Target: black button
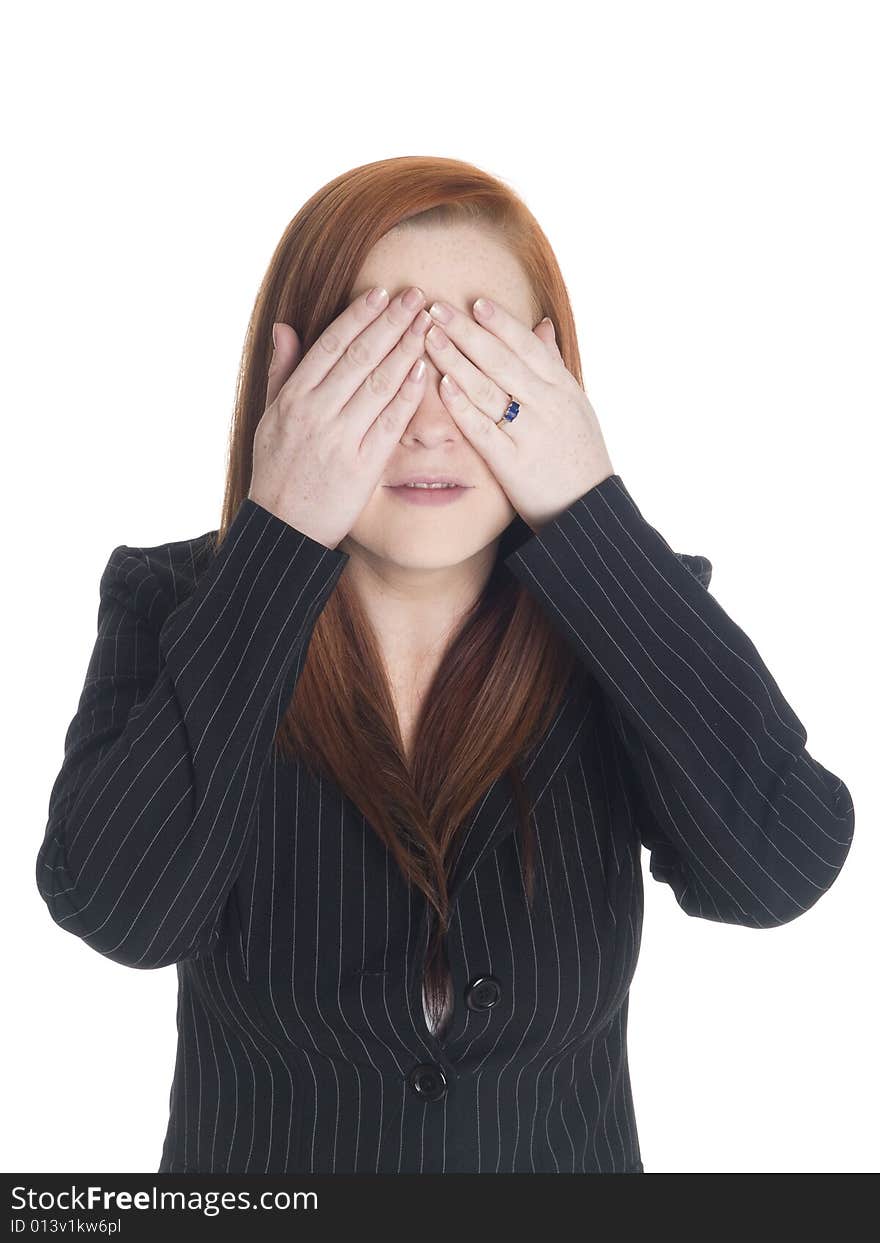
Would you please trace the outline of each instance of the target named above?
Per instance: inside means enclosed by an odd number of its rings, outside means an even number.
[[[428,1062],[418,1064],[410,1071],[409,1080],[411,1086],[418,1096],[431,1101],[437,1100],[443,1097],[447,1090],[447,1080],[441,1067],[435,1063]]]
[[[501,996],[501,989],[498,980],[492,976],[485,976],[474,979],[466,990],[465,999],[468,1007],[474,1010],[485,1010],[490,1008],[498,1002]]]

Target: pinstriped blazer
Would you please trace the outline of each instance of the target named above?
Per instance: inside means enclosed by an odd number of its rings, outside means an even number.
[[[504,564],[536,597],[586,673],[523,764],[538,831],[536,904],[528,908],[521,880],[515,803],[506,777],[495,782],[467,822],[450,881],[454,915],[447,945],[455,1001],[442,1039],[424,1021],[420,971],[430,915],[420,891],[411,892],[363,815],[333,782],[279,759],[271,743],[302,668],[313,626],[348,560],[245,498],[219,551],[215,534],[147,548],[115,547],[101,579],[96,641],[76,714],[70,725],[36,864],[37,885],[54,922],[114,962],[141,969],[176,965],[178,1044],[160,1172],[644,1172],[627,1061],[628,1002],[644,915],[640,847],[650,852],[649,868],[688,915],[767,930],[805,913],[831,885],[851,848],[855,814],[847,786],[805,751],[806,732],[749,639],[711,595],[708,558],[676,553],[642,515],[619,475],[611,475],[504,557]]]

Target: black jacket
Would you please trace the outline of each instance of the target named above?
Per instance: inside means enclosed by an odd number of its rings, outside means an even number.
[[[101,581],[98,633],[77,713],[69,727],[36,870],[38,887],[56,923],[117,963],[140,968],[178,966],[178,1050],[160,1172],[643,1172],[627,1059],[628,998],[641,940],[643,897],[640,845],[650,850],[650,870],[689,915],[762,929],[780,925],[807,911],[833,882],[850,849],[855,815],[847,786],[805,751],[806,732],[750,641],[708,591],[712,566],[705,557],[674,553],[613,474],[504,556],[507,567],[539,600],[590,676],[564,702],[544,739],[529,752],[525,776],[538,824],[537,893],[529,911],[521,880],[515,801],[507,778],[496,781],[469,820],[451,881],[455,912],[447,945],[456,1001],[446,1038],[432,1036],[423,1015],[420,974],[429,910],[419,890],[411,891],[361,812],[335,785],[279,758],[271,744],[302,667],[313,625],[348,560],[245,498],[218,553],[213,533],[152,548],[115,547]]]

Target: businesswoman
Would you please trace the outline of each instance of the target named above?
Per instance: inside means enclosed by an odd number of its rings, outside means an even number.
[[[806,732],[751,642],[708,591],[712,567],[705,555],[673,552],[615,470],[582,383],[572,315],[556,259],[536,220],[507,186],[466,162],[403,156],[353,169],[311,197],[283,234],[258,295],[243,354],[221,526],[202,535],[148,547],[115,546],[101,580],[96,642],[52,797],[36,880],[54,921],[108,958],[135,969],[176,965],[178,1047],[160,1172],[643,1172],[627,1059],[627,1010],[643,924],[641,849],[687,915],[768,930],[804,914],[831,885],[849,852],[855,816],[847,786],[805,751]]]

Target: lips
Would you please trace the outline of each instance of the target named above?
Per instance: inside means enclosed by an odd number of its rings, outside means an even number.
[[[429,475],[418,475],[411,476],[386,486],[399,487],[417,484],[444,484],[462,487],[468,487],[458,477],[442,475],[433,476]]]
[[[396,493],[398,498],[404,503],[419,506],[439,506],[452,503],[461,498],[467,490],[471,490],[468,486],[455,484],[450,486],[408,486],[404,484],[398,485],[388,485],[388,490]]]

